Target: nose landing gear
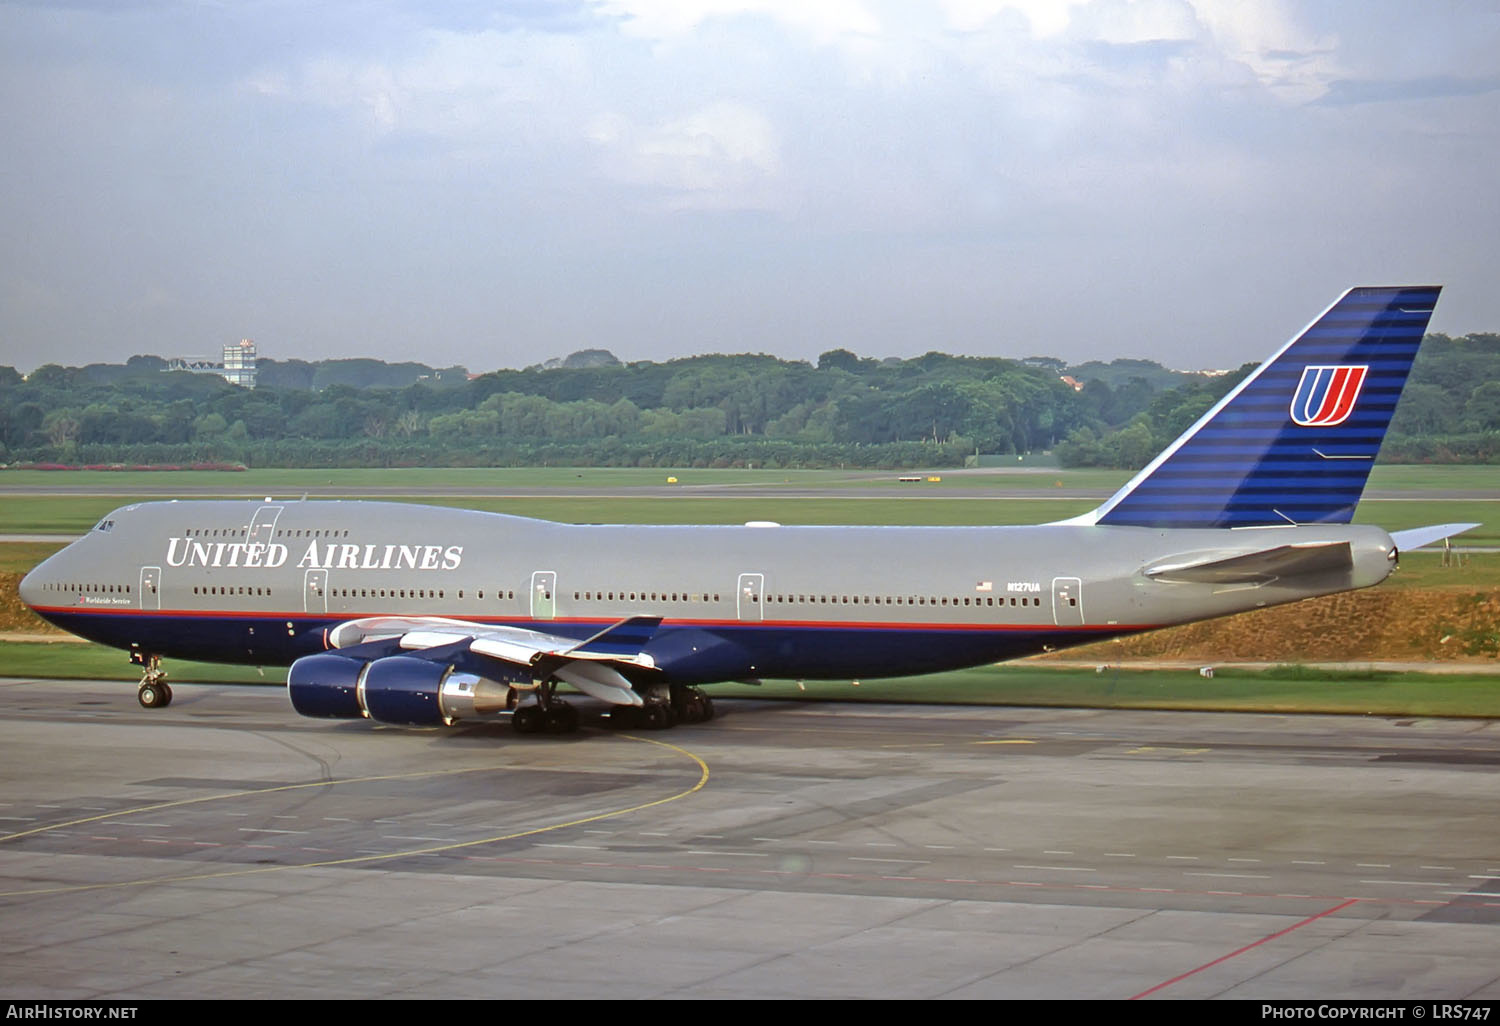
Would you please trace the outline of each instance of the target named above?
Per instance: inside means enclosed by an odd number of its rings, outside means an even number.
[[[144,667],[142,679],[138,687],[138,701],[141,706],[149,709],[166,707],[171,703],[173,696],[172,690],[166,682],[166,673],[161,667],[160,657],[156,655],[132,652],[132,661]]]

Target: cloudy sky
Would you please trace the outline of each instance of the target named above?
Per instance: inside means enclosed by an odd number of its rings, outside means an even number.
[[[250,336],[269,358],[371,356],[490,370],[599,346],[627,360],[746,350],[807,359],[841,345],[864,355],[1145,356],[1178,368],[1234,366],[1265,355],[1352,284],[1444,283],[1434,329],[1456,334],[1500,328],[1494,256],[1500,237],[1500,4],[1329,0],[933,0],[924,4],[868,0],[359,0],[0,0],[0,364],[119,362],[136,353],[195,354]]]

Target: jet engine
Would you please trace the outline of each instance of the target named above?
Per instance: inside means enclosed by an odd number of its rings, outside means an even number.
[[[428,726],[452,725],[456,721],[505,710],[510,686],[459,670],[453,665],[409,655],[391,655],[368,660],[337,652],[325,652],[298,658],[288,672],[288,691],[294,709],[304,716],[330,718],[367,718],[393,725]]]

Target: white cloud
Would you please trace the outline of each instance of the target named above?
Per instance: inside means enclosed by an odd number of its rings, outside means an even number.
[[[781,162],[775,131],[766,116],[745,105],[723,102],[642,129],[623,115],[600,116],[589,128],[590,139],[605,150],[606,169],[611,176],[632,185],[661,190],[663,207],[720,210],[773,208],[778,202],[774,186]]]
[[[171,281],[179,307],[142,312],[139,324],[178,323],[183,331],[226,319],[221,300],[273,310],[280,324],[325,323],[328,337],[409,338],[466,309],[472,320],[451,333],[492,341],[524,320],[558,337],[651,322],[635,352],[720,322],[719,303],[742,303],[785,328],[819,317],[819,335],[855,330],[826,311],[842,309],[875,339],[898,319],[915,339],[934,315],[962,334],[920,343],[955,348],[992,338],[997,282],[1057,315],[1057,334],[1086,322],[1051,282],[1119,283],[1120,295],[1196,294],[1195,284],[1269,262],[1262,279],[1294,292],[1332,266],[1334,290],[1378,252],[1426,246],[1443,260],[1487,268],[1496,218],[1482,202],[1496,148],[1495,19],[1442,8],[1413,20],[1396,0],[1375,0],[1357,21],[1338,0],[831,0],[632,0],[456,9],[405,1],[391,5],[160,6],[147,19],[9,9],[0,72],[9,189],[0,211],[20,239],[0,280],[0,308],[41,337],[61,320],[40,311],[47,297],[14,282],[40,282],[81,310],[94,294],[94,324],[107,324],[154,280]],[[1398,209],[1420,228],[1394,247],[1369,211]],[[125,285],[116,253],[156,243]],[[657,303],[650,291],[665,276],[692,302]],[[819,296],[842,280],[848,290],[842,307]],[[507,303],[526,319],[493,317]],[[697,328],[674,311],[699,309]],[[507,359],[484,349],[479,366]]]
[[[1282,0],[1246,3],[1235,0],[1196,0],[1196,12],[1222,58],[1250,69],[1256,80],[1281,101],[1300,104],[1320,96],[1329,82],[1344,75],[1337,37],[1318,32],[1292,13]]]
[[[1121,45],[1170,40],[1190,40],[1196,36],[1198,29],[1193,6],[1184,0],[1095,0],[1094,2],[1074,7],[1067,34],[1073,38]]]
[[[622,30],[628,34],[659,41],[674,41],[691,35],[705,24],[743,18],[763,18],[803,34],[820,44],[830,44],[880,32],[880,21],[866,5],[858,0],[694,0],[602,0],[595,8],[606,16],[620,18]]]

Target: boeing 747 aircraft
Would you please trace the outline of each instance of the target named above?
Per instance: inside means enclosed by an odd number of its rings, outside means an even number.
[[[1399,552],[1476,526],[1457,523],[1394,533],[1350,522],[1438,296],[1438,286],[1352,288],[1255,371],[1102,506],[1070,521],[1026,527],[587,526],[408,504],[338,501],[175,501],[125,505],[25,577],[21,597],[44,618],[85,638],[126,649],[144,669],[138,699],[146,708],[169,704],[163,657],[289,666],[287,691],[298,713],[425,727],[505,713],[522,733],[576,729],[576,709],[556,695],[560,683],[611,705],[611,721],[657,727],[708,719],[713,707],[700,685],[761,678],[854,679],[917,674],[967,667],[1376,584],[1394,570]]]

